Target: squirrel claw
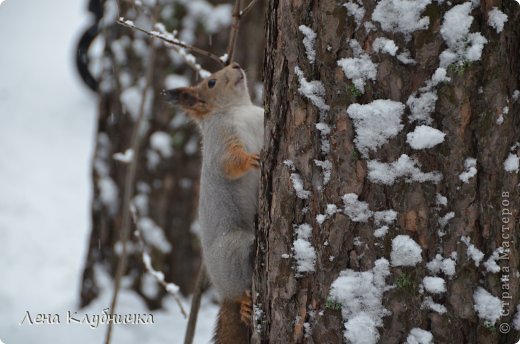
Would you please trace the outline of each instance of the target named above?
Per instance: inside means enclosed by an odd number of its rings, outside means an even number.
[[[252,318],[252,300],[250,291],[246,291],[244,295],[240,301],[240,309],[241,321],[248,326],[250,326]]]
[[[251,165],[256,168],[260,168],[260,158],[258,154],[251,154],[251,156],[250,156],[252,160]]]

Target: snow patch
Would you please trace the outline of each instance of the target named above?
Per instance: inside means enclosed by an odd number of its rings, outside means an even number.
[[[513,173],[518,173],[519,171],[520,163],[520,159],[517,154],[511,153],[510,153],[508,157],[504,162],[504,169],[506,172]]]
[[[427,276],[423,278],[423,283],[424,289],[428,292],[435,294],[438,294],[446,292],[446,287],[444,278]]]
[[[312,228],[309,224],[304,224],[297,226],[295,230],[296,234],[296,239],[293,244],[294,257],[296,261],[296,271],[299,273],[303,273],[315,271],[315,267],[316,253],[314,248],[309,241],[312,235]]]
[[[428,28],[430,20],[428,16],[420,17],[427,5],[431,3],[431,0],[384,0],[379,1],[372,15],[373,20],[380,23],[383,30],[391,32],[398,32],[404,34],[406,41],[410,40],[412,33],[418,30],[424,30]]]
[[[392,240],[392,244],[391,259],[392,266],[414,266],[418,263],[422,261],[422,255],[421,257],[422,250],[420,246],[411,238],[407,235],[398,235]]]
[[[323,113],[329,111],[330,107],[325,102],[323,98],[325,95],[325,89],[323,85],[320,81],[307,81],[302,70],[297,66],[296,66],[294,70],[298,78],[300,86],[299,85],[298,91],[301,95],[305,97]]]
[[[345,322],[345,329],[344,336],[347,342],[359,344],[376,344],[380,337],[379,332],[377,328],[383,326],[382,318],[391,314],[382,304],[382,299],[386,286],[385,278],[390,275],[389,264],[386,259],[382,258],[375,261],[373,269],[367,271],[361,272],[348,269],[341,272],[339,276],[331,285],[330,298],[342,305],[342,315]]]
[[[317,36],[315,32],[309,27],[304,25],[300,25],[299,27],[299,31],[304,35],[303,43],[306,51],[307,57],[310,63],[314,64],[316,56],[316,51],[315,53],[314,46],[315,40]]]
[[[358,195],[354,193],[350,193],[342,196],[343,201],[345,206],[344,208],[344,212],[352,221],[357,222],[367,222],[369,218],[374,214],[369,208],[368,203],[358,200]]]
[[[464,172],[459,175],[459,179],[463,182],[468,184],[469,180],[477,174],[477,160],[473,158],[467,158],[464,163]]]
[[[365,85],[368,80],[376,81],[377,69],[377,64],[373,63],[368,55],[363,52],[359,44],[356,40],[350,40],[349,43],[355,57],[351,58],[343,58],[337,61],[338,66],[342,68],[346,77],[352,81],[354,85],[361,93],[365,93]]]
[[[403,126],[401,122],[401,117],[405,108],[404,104],[395,101],[379,99],[367,104],[352,104],[348,107],[347,112],[354,124],[356,132],[356,137],[354,141],[358,150],[362,153],[363,156],[367,157],[369,150],[376,150],[384,144],[391,138],[396,136],[402,130]]]
[[[502,311],[502,303],[499,298],[494,296],[482,287],[478,287],[473,295],[474,301],[474,309],[476,310],[479,317],[480,318],[493,324],[501,317]]]
[[[417,150],[431,148],[443,142],[446,134],[439,130],[425,125],[422,125],[415,128],[413,132],[407,134],[407,142],[412,148]]]
[[[402,154],[399,159],[391,163],[383,163],[373,160],[368,161],[367,166],[369,171],[368,173],[368,177],[371,182],[387,185],[393,185],[396,179],[404,177],[406,182],[425,182],[429,181],[436,184],[442,180],[442,174],[437,171],[425,173],[421,171],[419,163],[405,154]]]
[[[505,24],[508,20],[508,16],[501,11],[496,7],[493,7],[488,13],[488,25],[494,28],[496,28],[495,29],[497,33],[501,33],[503,30]]]
[[[361,3],[356,3],[352,1],[351,1],[344,4],[343,5],[347,10],[349,15],[354,17],[354,19],[356,23],[356,29],[358,29],[359,28],[361,24],[366,11],[365,10]]]
[[[470,242],[470,238],[466,236],[461,236],[461,240],[467,247],[467,255],[475,262],[475,266],[477,267],[481,264],[480,263],[484,257],[484,253],[477,248]]]
[[[394,41],[383,37],[379,37],[374,40],[374,41],[372,45],[374,52],[378,53],[381,52],[389,54],[392,56],[395,56],[398,49]]]
[[[418,328],[413,328],[407,338],[406,344],[433,344],[433,336],[431,332]]]

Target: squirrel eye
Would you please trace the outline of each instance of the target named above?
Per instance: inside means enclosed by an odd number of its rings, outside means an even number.
[[[212,79],[208,81],[208,86],[209,88],[213,88],[214,87],[216,83],[216,79]]]

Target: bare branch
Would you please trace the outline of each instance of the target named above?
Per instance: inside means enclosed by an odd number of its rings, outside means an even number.
[[[240,6],[241,0],[235,0],[235,3],[232,14],[232,21],[230,33],[227,50],[227,54],[226,65],[232,64],[233,60],[235,47],[238,34],[239,27],[240,21]]]
[[[253,7],[255,4],[257,0],[251,0],[251,2],[240,12],[240,16],[241,18],[247,14]]]
[[[128,257],[127,246],[129,238],[130,228],[130,209],[131,199],[134,193],[134,187],[139,157],[139,149],[141,142],[142,135],[140,135],[141,129],[145,121],[145,109],[146,99],[148,95],[148,89],[152,86],[153,76],[155,68],[156,52],[156,47],[152,44],[150,48],[150,57],[146,72],[146,83],[143,89],[141,99],[138,118],[134,126],[130,142],[130,148],[133,153],[132,158],[126,172],[125,178],[122,211],[122,219],[120,231],[120,241],[122,245],[122,251],[117,264],[114,285],[114,290],[111,303],[110,312],[111,317],[113,317],[117,305],[117,301],[121,285],[121,280],[127,267],[127,261]],[[109,322],[105,339],[105,344],[110,344],[113,325],[113,322]]]
[[[136,229],[134,233],[137,238],[141,248],[142,252],[143,262],[147,270],[165,289],[174,299],[178,305],[183,316],[186,318],[187,316],[186,312],[178,296],[178,288],[175,284],[166,282],[162,273],[155,270],[152,265],[150,256],[146,247],[146,244],[141,234],[141,230],[138,224],[137,213],[135,208],[132,204],[130,210],[132,217],[133,223]]]
[[[207,276],[205,265],[202,263],[200,267],[196,282],[195,288],[193,294],[191,305],[190,313],[185,336],[184,344],[192,344],[196,327],[197,320],[198,316],[198,312],[200,307],[201,297],[204,290],[207,286],[209,282],[208,275]]]
[[[151,37],[159,39],[169,44],[180,47],[187,50],[192,52],[209,58],[217,62],[221,65],[224,65],[220,58],[216,55],[210,52],[188,44],[182,41],[175,39],[169,38],[163,33],[155,31],[151,31],[151,32],[134,25],[133,22],[128,20],[124,21],[122,17],[117,20],[117,23],[123,26],[133,29],[137,30],[146,34]]]

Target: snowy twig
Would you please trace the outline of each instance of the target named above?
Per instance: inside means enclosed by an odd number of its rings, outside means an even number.
[[[174,299],[178,305],[183,316],[186,318],[187,316],[186,312],[178,296],[178,287],[174,284],[165,282],[164,278],[164,274],[155,270],[152,265],[150,256],[147,249],[146,244],[141,234],[141,230],[138,224],[137,212],[134,206],[130,206],[130,210],[133,223],[136,229],[134,232],[135,235],[138,240],[142,253],[143,258],[143,262],[147,271],[155,278],[157,282],[162,285],[169,294],[173,296]]]
[[[134,187],[139,157],[139,149],[142,137],[141,133],[145,120],[145,105],[147,100],[148,90],[152,85],[154,72],[155,71],[156,49],[155,45],[151,44],[150,49],[150,57],[146,72],[146,83],[143,88],[138,117],[134,127],[130,142],[130,148],[133,153],[132,158],[126,172],[124,187],[124,192],[122,208],[122,216],[120,232],[120,241],[122,245],[122,251],[117,264],[114,282],[114,290],[111,303],[110,312],[111,318],[114,315],[122,278],[127,267],[127,263],[128,255],[127,246],[129,238],[130,228],[130,208],[131,202],[134,192]],[[105,344],[110,344],[113,325],[113,322],[109,322],[105,340]]]
[[[124,21],[123,18],[119,18],[116,23],[126,27],[137,30],[146,34],[151,37],[159,39],[169,44],[180,47],[187,50],[192,52],[209,58],[217,62],[222,66],[223,63],[218,56],[210,52],[197,47],[193,46],[182,41],[176,39],[172,39],[165,37],[165,35],[158,32],[151,32],[139,27],[135,25],[130,21]]]
[[[196,327],[197,320],[198,316],[198,312],[200,307],[201,297],[203,292],[206,288],[209,282],[208,276],[206,270],[205,265],[201,264],[197,278],[195,287],[192,298],[190,313],[185,336],[184,344],[192,344]]]

